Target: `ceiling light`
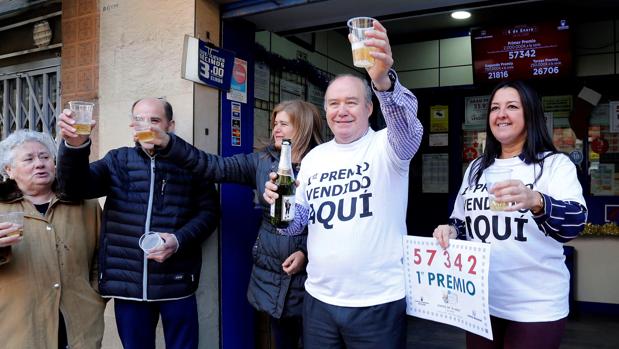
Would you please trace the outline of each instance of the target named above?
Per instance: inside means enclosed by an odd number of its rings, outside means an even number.
[[[471,13],[467,11],[454,11],[456,12],[452,12],[451,15],[452,18],[461,20],[464,19],[469,19],[467,18],[471,17]]]

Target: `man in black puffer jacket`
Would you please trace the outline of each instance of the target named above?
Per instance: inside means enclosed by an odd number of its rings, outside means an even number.
[[[195,292],[198,286],[201,264],[201,244],[217,226],[219,217],[219,197],[213,184],[204,181],[172,163],[151,144],[141,142],[132,148],[124,147],[112,150],[102,159],[89,164],[90,142],[89,137],[76,134],[70,110],[65,110],[59,121],[63,141],[60,146],[57,166],[59,190],[70,197],[83,199],[107,196],[102,219],[99,261],[99,288],[102,296],[114,298],[117,327],[124,348],[155,348],[155,327],[161,314],[167,348],[198,348],[198,322]],[[134,103],[131,114],[147,117],[152,125],[169,132],[174,130],[172,106],[163,99],[145,98]],[[139,246],[138,239],[147,232],[158,232],[164,244],[145,253]]]

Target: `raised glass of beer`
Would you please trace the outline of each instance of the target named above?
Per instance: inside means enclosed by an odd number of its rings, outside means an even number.
[[[367,47],[364,42],[366,39],[365,32],[373,29],[373,23],[375,19],[368,17],[356,17],[348,20],[347,24],[349,28],[349,38],[351,42],[354,66],[362,68],[368,68],[374,66],[374,58],[369,54],[376,49],[373,47]]]
[[[23,228],[24,216],[24,212],[19,212],[9,212],[0,214],[0,222],[8,222],[12,223],[17,230],[7,235],[8,236],[12,236],[16,235],[23,236]]]
[[[135,135],[139,141],[144,142],[150,141],[154,139],[154,132],[150,129],[151,123],[149,115],[139,114],[132,116],[133,120]]]
[[[94,103],[81,101],[69,101],[69,107],[72,112],[72,116],[76,122],[73,126],[75,128],[78,135],[90,135],[91,131],[92,123],[91,124],[94,105]]]

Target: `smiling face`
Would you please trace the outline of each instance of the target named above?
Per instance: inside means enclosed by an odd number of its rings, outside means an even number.
[[[280,150],[282,139],[292,139],[295,134],[295,129],[293,125],[292,126],[292,121],[289,115],[286,111],[281,111],[276,114],[273,125],[272,136],[274,140],[275,148]]]
[[[10,178],[15,180],[19,188],[24,194],[43,193],[51,191],[51,187],[55,178],[55,165],[53,156],[52,156],[46,146],[36,141],[28,141],[15,148],[11,164],[6,167],[6,171]]]
[[[520,96],[517,90],[511,87],[506,87],[497,90],[491,102],[489,118],[489,123],[491,131],[495,138],[501,143],[502,155],[506,154],[512,156],[518,155],[521,152],[527,136],[524,112]]]
[[[325,106],[327,122],[334,136],[337,143],[346,144],[351,143],[362,137],[368,129],[369,125],[369,118],[372,112],[372,106],[371,101],[366,101],[364,84],[358,79],[350,76],[344,76],[333,81],[326,91],[325,98]]]

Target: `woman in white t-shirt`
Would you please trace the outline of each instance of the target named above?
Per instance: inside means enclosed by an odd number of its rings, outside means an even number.
[[[467,348],[483,349],[490,348],[539,348],[547,349],[559,347],[569,311],[569,273],[564,263],[563,244],[575,237],[584,229],[587,211],[575,167],[568,157],[556,150],[549,135],[539,97],[534,90],[521,81],[507,81],[499,84],[491,94],[486,127],[487,138],[484,153],[469,165],[455,202],[449,225],[439,225],[433,235],[445,249],[450,239],[457,238],[492,244],[489,277],[489,305],[494,341],[467,332]],[[511,170],[511,179],[486,186],[485,173],[494,168]],[[488,194],[494,195],[495,201],[506,206],[500,211],[490,205]]]

